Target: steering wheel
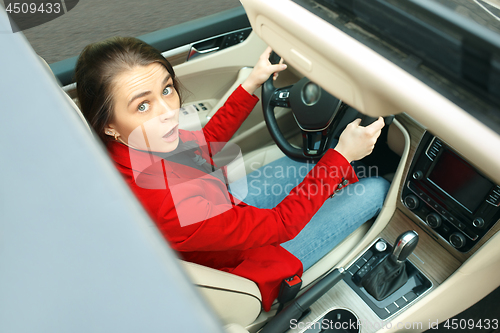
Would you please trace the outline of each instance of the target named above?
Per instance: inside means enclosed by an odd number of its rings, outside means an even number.
[[[336,128],[344,117],[349,106],[327,92],[319,86],[305,77],[293,85],[281,88],[275,88],[272,74],[262,86],[262,107],[266,124],[273,139],[285,155],[295,160],[318,160],[324,155],[330,146],[333,136],[337,132]],[[290,108],[302,134],[303,142],[302,149],[294,147],[287,141],[278,126],[274,112],[275,106]],[[366,126],[378,119],[361,114],[361,125]],[[277,64],[281,58],[273,51],[270,57],[270,63]],[[319,147],[317,143],[319,137]]]

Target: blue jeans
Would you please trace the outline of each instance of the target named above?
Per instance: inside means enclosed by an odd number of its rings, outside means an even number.
[[[359,182],[347,186],[332,198],[327,200],[310,221],[295,238],[280,245],[301,260],[305,271],[329,252],[345,238],[365,222],[377,215],[382,206],[390,184],[381,177],[373,177],[361,178]],[[287,157],[283,157],[271,163],[248,174],[246,178],[248,189],[248,195],[242,200],[248,204],[260,208],[273,208],[287,196],[291,189],[298,185],[315,164],[294,161]],[[364,174],[360,174],[362,167],[358,166],[355,170],[359,177],[367,176],[369,171],[365,170]]]

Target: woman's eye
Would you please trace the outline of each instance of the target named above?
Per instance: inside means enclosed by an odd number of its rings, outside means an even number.
[[[149,110],[149,103],[141,103],[138,107],[138,111],[141,112],[147,112],[145,111]]]
[[[171,86],[167,86],[163,91],[163,95],[168,95],[172,93],[173,89]]]

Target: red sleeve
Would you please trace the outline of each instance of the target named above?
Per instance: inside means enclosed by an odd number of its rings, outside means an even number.
[[[343,180],[347,180],[350,184],[358,181],[352,168],[345,158],[335,150],[330,149],[302,181],[282,202],[272,209],[261,209],[243,204],[232,206],[227,203],[220,204],[214,203],[209,193],[203,196],[187,196],[181,200],[176,200],[175,209],[172,209],[173,203],[171,196],[167,195],[162,204],[156,219],[159,228],[172,244],[173,248],[179,251],[209,251],[242,250],[269,245],[277,245],[294,238],[309,221],[326,200],[334,193]],[[214,216],[200,222],[182,227],[177,218],[177,211],[182,214],[186,212],[199,220],[206,216]]]
[[[228,142],[251,112],[259,100],[257,96],[249,94],[240,84],[236,90],[232,93],[223,106],[219,109],[205,126],[203,129],[203,134],[208,145],[217,149],[212,149],[211,154],[215,155],[219,150],[223,148],[224,143]],[[222,145],[217,145],[216,143],[223,143]],[[214,145],[210,145],[211,142],[216,144]]]

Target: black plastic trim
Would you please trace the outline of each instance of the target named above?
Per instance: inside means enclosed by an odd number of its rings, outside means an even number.
[[[232,9],[191,21],[137,37],[163,52],[164,51],[185,45],[235,30],[250,27],[250,24],[245,12],[244,8],[241,6]],[[55,76],[58,78],[62,85],[67,85],[74,82],[74,70],[79,56],[75,56],[52,64],[50,66]]]

